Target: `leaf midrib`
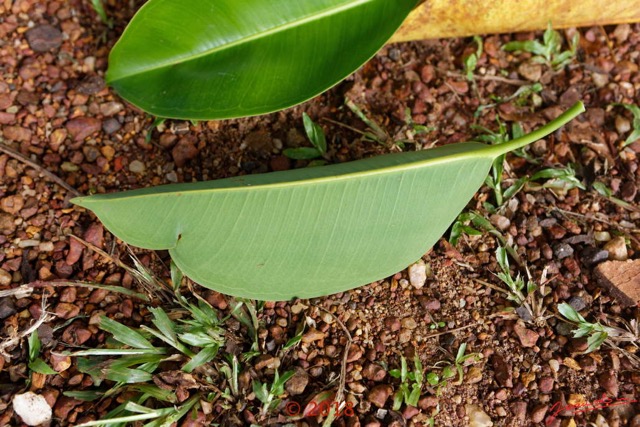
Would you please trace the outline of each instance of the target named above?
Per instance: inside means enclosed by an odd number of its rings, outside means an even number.
[[[223,50],[230,49],[241,44],[250,42],[264,38],[277,33],[301,26],[307,23],[326,18],[344,11],[364,5],[374,0],[354,0],[353,2],[335,7],[329,8],[319,13],[314,14],[270,28],[264,31],[255,33],[247,37],[242,37],[236,40],[216,46],[193,55],[177,57],[167,61],[157,63],[149,67],[136,68],[133,72],[120,75],[116,78],[106,80],[111,83],[138,75],[169,67],[183,63],[193,61],[205,56],[207,56]]]
[[[129,196],[116,199],[112,201],[120,200],[124,201],[144,197],[152,197],[175,194],[186,195],[198,194],[205,192],[229,192],[254,190],[271,190],[277,188],[293,187],[303,185],[310,185],[323,183],[357,179],[378,175],[391,174],[398,172],[404,172],[445,163],[475,159],[479,160],[482,159],[492,160],[496,157],[490,150],[491,146],[485,146],[479,143],[471,143],[479,145],[478,149],[465,152],[452,154],[424,159],[412,162],[365,170],[345,173],[340,175],[331,175],[294,181],[288,181],[273,183],[250,185],[244,185],[233,187],[205,188],[194,190],[175,190],[164,192],[152,193]],[[234,178],[242,179],[242,176]]]

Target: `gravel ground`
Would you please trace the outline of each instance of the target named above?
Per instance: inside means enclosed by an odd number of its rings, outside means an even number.
[[[93,215],[68,203],[72,196],[305,167],[307,162],[290,160],[282,154],[284,148],[308,145],[300,117],[304,111],[323,126],[329,142],[328,162],[338,163],[398,150],[412,151],[471,139],[483,133],[475,124],[497,131],[499,121],[531,131],[581,98],[588,111],[566,127],[534,145],[521,156],[508,155],[503,182],[505,188],[542,169],[572,167],[583,188],[560,189],[528,184],[494,214],[484,204],[494,200],[493,191],[485,185],[466,208],[487,218],[495,229],[478,236],[464,234],[454,246],[444,238],[407,271],[355,290],[317,299],[265,304],[258,310],[257,355],[240,365],[239,393],[206,401],[180,425],[322,425],[323,417],[296,417],[291,402],[302,408],[344,388],[344,399],[352,409],[332,425],[363,426],[445,425],[464,426],[640,426],[639,325],[639,271],[638,142],[622,147],[632,129],[633,115],[614,103],[640,104],[640,25],[572,29],[562,33],[565,39],[581,34],[576,60],[559,70],[531,62],[531,53],[507,53],[500,48],[509,41],[541,38],[541,33],[485,36],[474,79],[467,79],[462,60],[477,49],[474,39],[435,40],[387,46],[363,68],[336,87],[306,104],[275,114],[240,120],[200,122],[168,121],[154,128],[153,119],[126,103],[104,84],[108,52],[140,2],[108,7],[114,29],[101,24],[88,2],[17,0],[0,2],[0,279],[0,317],[3,321],[0,366],[0,425],[22,425],[12,406],[13,395],[30,391],[43,396],[53,411],[52,425],[68,426],[99,418],[132,396],[129,391],[88,403],[62,393],[95,388],[92,377],[79,371],[76,359],[61,355],[61,351],[100,347],[108,336],[95,325],[102,314],[134,327],[150,322],[149,306],[166,305],[156,292],[151,303],[115,292],[78,286],[80,282],[101,283],[146,292],[131,272],[130,249],[161,283],[169,282],[169,254],[128,248],[108,233]],[[416,354],[427,372],[442,375],[464,343],[469,357],[445,384],[424,384],[418,404],[393,410],[393,396],[402,383],[391,375],[405,357],[411,370]],[[514,246],[522,264],[512,261],[512,275],[521,274],[540,286],[528,297],[529,311],[508,298],[495,255],[499,241]],[[589,353],[586,338],[575,338],[557,308],[565,301],[589,321],[612,327],[621,335]],[[272,381],[275,370],[296,372],[281,395],[282,403],[265,418],[250,383]],[[195,387],[178,386],[185,376],[165,383],[182,390],[181,402],[198,392],[223,391],[228,385],[212,363],[210,372],[194,372]],[[254,345],[247,327],[232,316],[225,321],[227,355],[243,355]],[[25,331],[35,324],[42,342],[41,358],[59,373],[55,375],[30,373]],[[226,316],[234,305],[233,299],[190,283],[189,288]],[[348,98],[385,131],[375,142],[361,137],[367,127],[343,102]],[[540,93],[511,96],[536,81],[543,85]],[[300,331],[301,341],[287,350],[282,347]],[[597,185],[605,185],[612,193],[604,196]],[[498,103],[476,115],[479,106]]]

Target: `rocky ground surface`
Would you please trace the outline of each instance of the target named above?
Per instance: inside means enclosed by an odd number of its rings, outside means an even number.
[[[509,53],[500,48],[512,40],[541,39],[542,33],[486,36],[473,76],[467,77],[463,60],[478,49],[474,39],[435,40],[387,46],[358,72],[327,93],[303,105],[278,113],[249,119],[205,122],[168,121],[155,127],[152,118],[121,100],[104,82],[108,52],[139,4],[106,8],[114,28],[103,25],[87,1],[6,0],[0,3],[0,314],[3,323],[0,365],[0,425],[22,425],[12,403],[13,396],[30,391],[43,397],[52,412],[52,425],[66,426],[103,418],[110,409],[136,396],[130,389],[91,402],[64,393],[97,389],[91,376],[80,371],[76,360],[61,353],[103,346],[109,335],[96,326],[100,314],[134,327],[150,322],[150,307],[161,303],[157,292],[140,287],[128,250],[163,283],[169,283],[168,254],[128,248],[112,236],[94,216],[68,202],[75,195],[267,172],[307,166],[282,155],[285,148],[308,146],[301,119],[304,111],[323,127],[328,139],[328,163],[338,163],[392,151],[424,149],[486,135],[476,124],[498,132],[499,123],[520,124],[526,132],[547,122],[580,98],[586,103],[587,113],[519,155],[508,155],[502,185],[505,190],[522,178],[545,169],[561,170],[571,164],[579,186],[559,187],[544,179],[528,184],[492,214],[484,202],[494,203],[494,191],[484,186],[466,209],[488,219],[493,228],[476,236],[463,234],[454,246],[445,237],[416,264],[394,276],[349,292],[318,299],[247,305],[256,309],[258,325],[254,341],[247,326],[232,315],[224,323],[226,343],[219,356],[239,356],[238,393],[223,393],[231,384],[216,370],[223,362],[185,378],[169,368],[153,380],[177,389],[180,403],[201,392],[201,403],[180,425],[321,425],[325,417],[295,415],[336,392],[349,409],[332,424],[353,426],[456,425],[489,426],[640,426],[639,313],[639,260],[638,157],[640,141],[623,146],[634,126],[632,112],[615,103],[640,104],[640,25],[572,29],[562,33],[564,40],[581,35],[575,60],[557,69],[533,62],[530,53]],[[435,385],[424,379],[417,404],[393,409],[393,399],[403,383],[392,375],[404,356],[413,371],[416,354],[427,373],[452,377]],[[511,259],[513,278],[520,274],[537,285],[523,304],[515,302],[495,273],[501,272],[494,253],[499,244],[514,246],[521,264]],[[574,338],[572,325],[557,310],[566,302],[591,323],[609,327],[609,339],[592,352],[586,338]],[[282,403],[264,417],[251,382],[271,383],[276,372],[295,371],[280,395]],[[44,374],[31,370],[27,336],[36,327],[41,343],[40,358],[58,373]],[[237,303],[233,299],[191,284],[192,288],[225,317]],[[362,137],[368,126],[344,104],[347,98],[383,129],[374,142]],[[123,287],[151,295],[151,303],[118,292],[79,286],[89,282]],[[465,344],[468,357],[455,368],[457,352]],[[526,90],[539,82],[541,91]],[[286,346],[297,335],[300,342]]]

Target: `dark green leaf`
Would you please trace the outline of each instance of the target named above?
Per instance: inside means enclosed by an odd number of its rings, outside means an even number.
[[[30,370],[42,374],[50,375],[54,375],[59,374],[48,365],[41,358],[37,358],[31,362],[30,362],[28,366]]]
[[[150,349],[154,346],[138,332],[116,321],[112,320],[105,316],[101,316],[99,324],[100,328],[112,334],[117,341],[135,348],[142,349]]]
[[[587,322],[573,307],[566,303],[562,303],[558,305],[558,311],[567,319],[576,323],[582,323]]]
[[[41,347],[41,341],[39,340],[38,331],[34,330],[28,337],[29,357],[29,361],[33,361],[39,356]]]
[[[307,160],[314,159],[321,156],[322,154],[318,149],[310,147],[302,147],[298,148],[290,148],[283,150],[283,154],[288,157],[295,160]]]
[[[326,90],[356,70],[381,48],[417,4],[417,0],[215,0],[193,0],[188,3],[172,0],[150,0],[139,10],[110,54],[107,81],[126,99],[146,111],[157,116],[187,119],[218,119],[262,114],[283,109],[302,102]]]
[[[186,364],[181,369],[186,372],[191,372],[198,367],[210,361],[217,355],[218,351],[218,346],[214,345],[213,346],[204,348],[197,354]]]
[[[78,400],[85,401],[93,401],[101,398],[104,394],[103,392],[87,390],[85,391],[63,391],[63,395],[74,398]]]
[[[318,150],[321,155],[325,154],[327,150],[327,145],[325,135],[323,129],[317,124],[313,122],[309,116],[305,113],[303,113],[303,121],[306,133],[313,146]]]

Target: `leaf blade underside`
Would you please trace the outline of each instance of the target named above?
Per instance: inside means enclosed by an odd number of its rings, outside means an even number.
[[[482,184],[495,158],[504,153],[532,142],[553,131],[584,110],[582,104],[577,104],[555,121],[523,137],[501,145],[489,146],[478,143],[460,143],[423,151],[390,154],[348,163],[247,176],[189,184],[176,184],[73,199],[73,203],[92,210],[112,233],[128,243],[148,249],[169,249],[174,262],[187,275],[202,285],[230,295],[262,300],[287,300],[294,297],[309,298],[344,291],[394,274],[421,257],[442,235]]]

